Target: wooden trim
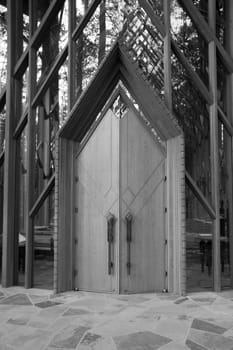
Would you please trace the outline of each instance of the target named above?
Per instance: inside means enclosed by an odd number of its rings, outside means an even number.
[[[220,106],[218,104],[219,119],[220,117],[220,119],[230,136],[233,136],[233,127],[230,121]]]
[[[100,3],[102,1],[100,0],[93,0],[91,4],[86,13],[79,24],[77,26],[72,35],[72,40],[76,41],[89,21],[91,17]]]
[[[2,89],[0,96],[0,111],[2,111],[6,103],[6,87]]]
[[[215,211],[202,192],[199,188],[196,183],[186,169],[185,174],[185,179],[187,184],[201,204],[206,211],[213,220],[215,220],[216,216]]]
[[[49,28],[51,24],[52,21],[61,8],[64,2],[64,0],[53,0],[46,12],[38,28],[34,34],[31,40],[31,45],[34,49],[38,49],[46,34],[46,32]],[[36,12],[32,15],[36,16]]]
[[[54,173],[48,182],[46,186],[42,192],[37,199],[29,213],[30,218],[31,217],[35,217],[35,216],[38,212],[41,207],[48,196],[54,187],[55,185],[55,175]]]
[[[5,155],[5,151],[3,150],[0,154],[0,166],[2,166],[4,162]]]
[[[71,140],[67,140],[63,138],[59,138],[58,178],[59,178],[58,189],[59,206],[58,211],[58,234],[57,257],[57,280],[56,291],[59,292],[70,290],[73,288],[73,261],[74,239],[73,235],[74,223],[74,173],[74,157],[77,150],[77,144]]]
[[[23,131],[23,130],[27,123],[28,117],[28,108],[27,108],[20,119],[15,129],[13,136],[15,139],[19,138],[21,134]]]
[[[168,291],[171,292],[182,295],[186,295],[186,235],[185,222],[186,224],[185,215],[185,180],[184,137],[182,133],[176,137],[167,140],[167,147],[166,174],[167,178],[166,183],[166,198],[167,212],[166,216],[167,224],[167,236],[168,242],[167,247],[168,251],[167,253],[168,263],[167,261],[168,269]]]
[[[17,62],[14,69],[14,78],[16,79],[20,79],[22,77],[28,66],[29,56],[29,47],[27,47],[27,48],[23,53]]]
[[[33,99],[32,103],[32,107],[36,107],[37,104],[38,106],[40,99],[41,99],[48,88],[50,84],[53,79],[64,62],[68,54],[68,45],[66,45],[55,61],[48,74],[46,78],[38,90]]]

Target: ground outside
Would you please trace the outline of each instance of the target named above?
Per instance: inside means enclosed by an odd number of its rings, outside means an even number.
[[[70,292],[54,295],[48,291],[36,289],[26,290],[20,287],[13,287],[5,289],[0,287],[0,350],[11,350],[15,349],[30,350],[45,350],[65,349],[88,350],[150,350],[154,349],[169,350],[180,350],[185,349],[200,350],[205,349],[228,350],[233,349],[233,291],[219,293],[194,293],[185,297],[179,297],[167,294],[112,295],[81,292]]]

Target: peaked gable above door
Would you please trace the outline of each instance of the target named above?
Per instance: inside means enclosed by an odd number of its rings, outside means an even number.
[[[142,72],[135,62],[130,58],[124,46],[119,39],[100,66],[96,74],[88,87],[76,102],[67,121],[61,130],[58,136],[80,142],[87,131],[95,119],[96,115],[100,112],[106,102],[112,93],[119,80],[122,80],[129,92],[139,104],[143,112],[163,141],[167,140],[173,137],[179,136],[182,132],[176,120],[154,89],[150,85],[145,79]]]

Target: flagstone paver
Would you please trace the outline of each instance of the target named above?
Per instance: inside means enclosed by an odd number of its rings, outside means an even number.
[[[32,350],[131,350],[149,350],[153,349],[164,350],[233,350],[233,291],[227,291],[220,293],[194,293],[184,297],[168,294],[157,294],[119,295],[78,292],[68,292],[56,295],[49,291],[34,289],[26,290],[20,287],[0,288],[0,350]]]

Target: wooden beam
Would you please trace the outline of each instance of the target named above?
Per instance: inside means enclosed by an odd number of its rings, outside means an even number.
[[[27,108],[20,119],[15,129],[13,136],[15,139],[19,138],[23,130],[27,123],[28,117],[28,108]]]
[[[0,96],[0,112],[2,111],[6,103],[6,87],[2,89]]]
[[[231,137],[233,137],[233,127],[229,119],[223,111],[221,107],[218,104],[218,107],[219,117],[224,126]]]
[[[220,58],[225,66],[229,73],[233,73],[233,60],[232,58],[227,52],[217,38],[216,37],[214,38],[216,46],[217,47]]]
[[[29,47],[27,47],[27,48],[23,53],[17,62],[14,69],[14,78],[16,79],[20,79],[22,77],[28,66],[29,52]]]
[[[171,43],[172,49],[179,60],[184,67],[187,71],[189,75],[193,82],[200,92],[205,99],[208,104],[212,104],[213,100],[213,97],[210,91],[208,90],[203,82],[199,76],[193,69],[186,58],[180,50],[178,46],[174,40],[172,38]]]
[[[55,175],[54,173],[48,182],[46,186],[42,192],[37,199],[30,211],[29,214],[30,217],[35,217],[35,216],[38,212],[41,207],[48,196],[54,187],[55,183]]]
[[[70,0],[68,4],[69,8],[69,22],[68,43],[68,94],[69,98],[68,105],[68,113],[70,112],[73,106],[75,98],[76,75],[75,72],[76,61],[75,48],[76,44],[72,39],[72,34],[75,28],[76,20],[76,4],[75,0]]]
[[[94,13],[99,4],[100,4],[101,0],[93,0],[91,4],[86,13],[80,22],[77,26],[72,35],[72,40],[76,41],[80,35],[83,31],[83,30],[86,26],[90,19]]]
[[[219,53],[222,60],[224,64],[228,71],[232,73],[233,71],[233,60],[232,58],[223,47],[217,38],[215,34],[215,30],[210,26],[207,23],[191,0],[179,0],[182,6],[187,12],[195,24],[198,30],[202,35],[204,38],[208,43],[213,40],[214,41]],[[214,3],[211,3],[212,8],[215,6]]]
[[[29,214],[35,200],[35,144],[36,140],[35,136],[36,128],[36,110],[32,106],[32,101],[35,95],[36,89],[37,66],[36,63],[37,56],[36,55],[36,50],[30,45],[29,54],[29,89],[28,104],[29,106],[28,111],[27,134],[27,166],[26,187],[27,189],[25,197],[26,197],[26,218],[25,222],[26,242],[25,244],[26,248],[25,275],[25,287],[29,288],[33,287],[34,251],[34,223],[33,218],[31,218]],[[37,11],[36,2],[33,0],[29,0],[29,15],[30,19],[29,26],[29,34],[31,39],[37,24]]]
[[[119,53],[118,44],[116,43],[113,47],[108,55],[101,63],[96,73],[93,77],[90,84],[88,89],[84,90],[82,94],[76,102],[73,107],[70,113],[67,121],[64,126],[60,129],[59,133],[60,137],[71,139],[76,139],[77,133],[82,131],[76,129],[77,119],[83,118],[84,124],[87,122],[87,106],[91,105],[91,107],[95,105],[95,101],[98,91],[101,95],[101,90],[105,91],[105,82],[110,83],[111,81],[119,70]]]
[[[6,114],[5,137],[4,168],[4,191],[3,214],[3,227],[2,250],[2,286],[7,287],[17,283],[17,278],[16,263],[18,263],[17,254],[18,253],[16,243],[18,246],[17,216],[18,218],[17,205],[17,193],[16,176],[18,161],[16,154],[17,142],[13,137],[13,131],[15,128],[17,117],[17,109],[19,106],[15,104],[16,87],[16,83],[13,77],[13,74],[16,61],[21,52],[21,47],[17,33],[19,32],[19,27],[21,27],[18,16],[20,17],[21,12],[18,6],[20,6],[19,2],[15,3],[15,0],[8,0],[7,5],[7,20],[8,38],[7,67],[7,80],[6,103]]]
[[[217,57],[216,46],[215,41],[211,41],[208,46],[209,66],[209,78],[210,88],[213,94],[213,102],[210,106],[210,158],[211,186],[211,201],[216,213],[216,218],[213,223],[213,240],[212,238],[213,254],[212,258],[213,264],[213,278],[214,290],[217,292],[221,290],[221,273],[220,238],[220,209],[219,176],[219,147],[218,142],[219,138],[218,133],[218,101],[217,78]],[[208,3],[209,26],[215,34],[216,28],[216,0],[211,0]]]
[[[170,20],[170,0],[165,0],[163,1],[164,7],[164,20],[166,32],[164,38],[164,81],[165,101],[167,106],[171,112],[173,108],[172,99],[172,87],[171,80],[172,82],[171,71],[171,41]]]
[[[193,3],[192,1],[188,0],[178,0],[182,7],[185,9],[200,33],[207,42],[208,43],[214,39],[214,35],[208,24],[202,16],[199,11]]]
[[[226,164],[227,170],[226,189],[227,187],[226,199],[228,200],[229,208],[228,207],[229,213],[233,213],[233,151],[233,134],[230,133],[231,137],[227,137],[226,144]],[[233,19],[233,0],[225,0],[225,19],[224,23],[225,27],[225,46],[228,53],[233,57],[233,25],[232,27]],[[227,119],[232,127],[233,123],[233,73],[226,75],[226,96],[225,94],[226,101],[226,109]],[[229,215],[229,246],[230,268],[230,285],[233,289],[233,215]]]
[[[179,127],[177,122],[174,117],[153,88],[151,86],[147,79],[136,63],[132,61],[128,55],[127,49],[120,45],[121,61],[120,69],[121,71],[121,78],[132,95],[135,99],[140,105],[144,114],[148,120],[155,129],[159,137],[164,141],[170,138],[177,136],[181,133],[181,129]]]
[[[186,169],[185,174],[185,179],[187,184],[192,191],[195,196],[199,201],[203,207],[209,215],[213,221],[216,217],[215,211],[213,208],[201,191],[194,180],[188,172]]]
[[[38,28],[32,37],[31,41],[31,45],[34,49],[38,49],[43,40],[45,35],[51,24],[54,18],[57,14],[61,8],[64,3],[65,0],[53,0],[43,17],[43,18]],[[35,14],[35,16],[37,12],[36,10]]]
[[[39,104],[40,101],[46,91],[54,78],[58,72],[58,71],[66,59],[66,58],[68,54],[68,45],[66,45],[60,54],[55,61],[49,72],[47,76],[35,95],[32,102],[32,107],[34,107]]]
[[[203,96],[208,103],[211,104],[212,102],[212,98],[211,94],[199,76],[193,69],[184,55],[181,51],[178,46],[174,40],[169,38],[172,49],[179,60],[185,68],[196,86],[200,91]],[[168,31],[166,31],[165,25],[163,25],[160,19],[155,15],[153,10],[152,7],[148,4],[147,0],[140,0],[140,2],[142,6],[150,18],[152,22],[160,32],[164,38],[166,35],[170,35],[170,27]],[[168,47],[169,48],[168,44],[165,44],[165,49],[166,51]],[[166,79],[166,74],[170,75],[168,70],[166,73],[165,71],[165,77]],[[165,8],[167,12],[168,10],[168,3]],[[167,23],[168,19],[166,21],[166,25],[168,28],[169,23]],[[168,39],[165,39],[166,42]]]

